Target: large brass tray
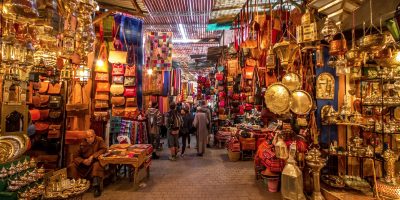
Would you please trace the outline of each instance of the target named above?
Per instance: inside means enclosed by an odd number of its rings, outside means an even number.
[[[282,79],[282,83],[291,91],[292,91],[296,90],[301,89],[302,84],[302,80],[300,75],[296,73],[291,72],[286,74],[285,74]]]
[[[5,163],[12,159],[15,153],[14,148],[14,146],[10,141],[6,140],[0,140],[0,163]]]
[[[299,115],[303,115],[307,114],[311,111],[313,104],[312,96],[305,91],[301,90],[296,90],[292,92],[292,96],[290,104],[290,110],[294,113]]]
[[[269,110],[273,113],[278,114],[283,114],[288,112],[290,107],[291,95],[290,91],[284,84],[280,83],[275,83],[271,85],[267,88],[267,89],[264,96],[266,105]]]

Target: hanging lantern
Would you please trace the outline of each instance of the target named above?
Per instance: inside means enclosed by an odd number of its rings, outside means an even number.
[[[330,44],[329,53],[331,55],[343,55],[346,53],[347,49],[347,42],[343,33],[341,32],[337,34],[336,34],[329,43]]]
[[[3,9],[3,13],[7,16],[19,16],[16,18],[21,19],[21,23],[33,20],[39,16],[38,10],[37,9],[36,0],[8,0],[4,2]]]
[[[282,40],[284,41],[275,44],[273,48],[273,49],[276,54],[276,55],[280,61],[281,65],[285,67],[292,64],[293,62],[293,58],[296,52],[298,51],[299,47],[294,41],[290,41],[286,39]]]
[[[319,67],[323,67],[324,65],[324,53],[323,49],[324,47],[320,44],[319,44],[316,49],[316,66]]]
[[[321,33],[325,40],[329,42],[329,41],[333,39],[331,38],[339,32],[339,29],[335,23],[331,19],[327,18],[326,17],[323,28],[321,29]]]
[[[276,65],[276,56],[271,46],[268,50],[266,60],[266,68],[269,69],[274,69]]]
[[[296,153],[296,142],[294,142],[290,145],[290,149],[289,158],[287,162],[287,163],[282,172],[281,180],[281,193],[284,199],[293,200],[304,200],[306,199],[303,192],[303,180],[302,173],[298,166],[297,167],[295,159]]]
[[[72,79],[72,70],[71,66],[69,62],[67,62],[66,64],[65,62],[63,69],[61,71],[61,76],[60,78],[64,80],[68,80]]]
[[[309,44],[318,40],[318,36],[317,25],[313,16],[309,11],[309,9],[307,9],[305,14],[302,16],[301,21],[301,25],[296,27],[296,33],[297,43],[304,43],[307,45],[302,49],[306,49],[315,48],[315,46],[311,44]]]

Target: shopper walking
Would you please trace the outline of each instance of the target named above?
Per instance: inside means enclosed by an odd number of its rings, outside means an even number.
[[[208,126],[210,122],[208,119],[207,114],[201,107],[199,107],[197,108],[197,112],[196,114],[193,122],[193,126],[197,128],[197,134],[196,132],[197,138],[197,148],[198,156],[203,156],[203,155],[205,152],[207,142],[208,132]]]
[[[146,112],[147,124],[149,131],[149,136],[150,142],[153,146],[153,150],[152,157],[154,159],[158,159],[159,157],[156,153],[157,150],[160,146],[160,127],[162,124],[162,115],[160,111],[158,109],[158,104],[155,102],[153,102],[150,108],[148,108]]]
[[[183,120],[183,126],[181,130],[182,140],[182,147],[181,156],[183,157],[185,153],[186,146],[188,143],[188,148],[190,148],[190,131],[192,130],[194,117],[190,113],[188,108],[183,108],[181,111],[182,116]],[[187,144],[186,142],[187,140]]]
[[[182,119],[180,115],[176,110],[176,105],[173,101],[170,105],[170,110],[166,115],[165,120],[165,124],[168,130],[167,132],[168,144],[168,145],[170,149],[170,154],[171,154],[169,158],[170,160],[175,161],[176,159],[179,147],[179,133],[180,129],[182,126]]]
[[[212,125],[211,127],[212,119],[212,111],[207,105],[206,101],[202,101],[201,104],[201,106],[204,113],[205,111],[208,120],[209,122],[208,126],[207,124],[208,131],[207,140],[207,145],[206,145],[209,149],[210,147],[210,141],[211,137],[210,135],[212,132]]]

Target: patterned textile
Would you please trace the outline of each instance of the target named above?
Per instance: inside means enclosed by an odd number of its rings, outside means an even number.
[[[149,32],[146,36],[145,52],[146,56],[146,68],[155,68],[158,70],[165,70],[169,71],[172,70],[172,50],[173,46],[172,41],[173,33],[171,32]]]

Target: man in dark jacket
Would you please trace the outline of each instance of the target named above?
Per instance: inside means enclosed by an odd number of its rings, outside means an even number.
[[[186,141],[188,142],[188,146],[190,149],[190,134],[193,129],[193,124],[194,116],[189,112],[189,108],[183,108],[181,111],[182,116],[183,120],[183,126],[181,130],[182,140],[182,147],[181,156],[183,157],[185,152],[186,146]]]
[[[99,164],[98,157],[103,154],[107,151],[107,147],[102,138],[97,136],[94,131],[90,129],[86,133],[86,137],[84,141],[80,145],[78,153],[74,157],[72,162],[68,168],[68,176],[76,179],[81,178],[85,178],[92,179],[94,190],[94,194],[96,197],[101,195],[101,182],[104,176],[104,168]]]
[[[150,143],[151,145],[152,143],[154,151],[152,155],[153,159],[158,159],[159,157],[156,153],[156,152],[160,145],[160,126],[162,125],[163,121],[161,112],[157,109],[158,105],[157,102],[152,102],[152,107],[147,109],[146,114],[146,116],[147,120]]]

